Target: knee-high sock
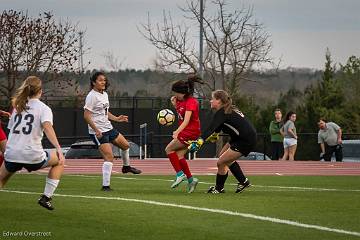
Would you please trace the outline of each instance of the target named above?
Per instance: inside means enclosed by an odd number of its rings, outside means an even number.
[[[103,163],[102,171],[103,173],[103,186],[110,186],[110,181],[112,169],[113,163],[111,162],[107,162],[107,161]]]
[[[123,166],[130,166],[129,153],[129,149],[125,150],[122,150],[121,153],[122,160],[123,162]]]
[[[192,174],[191,174],[189,166],[185,158],[182,158],[178,161],[180,161],[180,165],[187,178],[189,183],[191,183],[193,179]]]
[[[51,198],[53,196],[54,192],[56,189],[59,183],[59,180],[57,179],[51,179],[47,177],[46,180],[46,182],[44,190],[44,195],[48,197],[49,198]]]
[[[173,167],[176,172],[177,173],[181,171],[182,170],[181,167],[179,159],[176,153],[177,152],[171,152],[173,153],[169,153],[168,156],[169,159]]]
[[[229,168],[232,173],[236,179],[237,179],[240,184],[244,183],[246,180],[246,178],[243,173],[238,163],[236,162],[238,161],[234,161],[234,163],[232,163],[232,164]]]
[[[185,158],[181,158],[180,161],[179,159],[180,165],[183,171],[187,177],[188,179],[192,178],[192,175],[187,162]]]
[[[223,189],[224,187],[224,185],[228,176],[228,173],[227,173],[224,175],[217,174],[216,179],[216,189],[219,190]]]

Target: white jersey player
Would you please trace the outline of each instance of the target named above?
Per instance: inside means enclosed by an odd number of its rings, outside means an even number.
[[[114,157],[111,144],[113,144],[121,149],[123,164],[122,172],[124,173],[131,172],[135,174],[141,173],[141,171],[129,165],[129,144],[122,134],[119,133],[112,125],[110,121],[123,122],[128,122],[128,117],[124,115],[114,116],[109,110],[109,100],[106,91],[108,83],[104,73],[100,72],[96,72],[91,76],[90,81],[91,90],[86,97],[84,109],[84,119],[88,124],[89,136],[98,147],[104,161],[102,169],[103,175],[102,191],[110,191],[110,181]]]
[[[38,77],[30,76],[23,83],[17,91],[13,99],[13,104],[14,110],[10,118],[8,126],[9,130],[9,136],[5,152],[5,160],[0,169],[0,189],[4,186],[10,177],[16,172],[24,168],[30,172],[38,170],[47,167],[51,167],[47,177],[44,192],[38,202],[42,206],[50,210],[55,209],[51,203],[51,198],[59,183],[60,178],[62,174],[65,160],[53,128],[53,114],[49,107],[39,100],[42,94],[41,81]],[[49,140],[56,149],[50,152],[44,152],[41,142],[43,135],[44,131]]]

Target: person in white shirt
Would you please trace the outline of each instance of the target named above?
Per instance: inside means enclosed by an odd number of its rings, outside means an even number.
[[[8,127],[10,131],[5,153],[5,160],[0,169],[0,188],[2,188],[13,174],[23,168],[27,169],[29,172],[38,170],[47,167],[51,167],[48,174],[44,191],[38,202],[41,206],[51,210],[55,209],[50,201],[59,183],[60,179],[63,172],[65,159],[55,133],[53,126],[53,114],[49,107],[39,100],[42,94],[42,87],[41,80],[35,76],[29,76],[17,90],[12,102],[14,109],[9,121]],[[44,152],[41,142],[44,132],[49,140],[56,149],[56,150],[48,152]]]
[[[98,146],[100,152],[104,160],[102,169],[103,175],[102,191],[111,191],[110,185],[110,181],[114,157],[112,149],[111,143],[120,148],[122,153],[123,166],[122,171],[124,173],[131,172],[135,174],[141,174],[140,170],[130,166],[129,161],[129,144],[125,137],[116,130],[112,125],[110,121],[123,122],[128,122],[128,116],[123,115],[115,116],[109,112],[109,102],[108,95],[106,92],[108,86],[108,82],[103,72],[96,72],[91,76],[90,81],[91,90],[86,97],[84,109],[84,118],[88,125],[89,134],[94,143]]]

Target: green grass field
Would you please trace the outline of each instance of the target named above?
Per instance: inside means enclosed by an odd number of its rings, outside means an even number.
[[[0,239],[109,239],[165,239],[169,240],[180,239],[186,240],[193,239],[302,239],[360,239],[360,177],[280,176],[251,176],[252,187],[240,194],[234,194],[235,182],[230,175],[225,194],[213,195],[204,193],[214,180],[216,176],[200,176],[201,183],[192,195],[185,192],[185,183],[174,190],[169,189],[171,176],[155,176],[113,175],[112,182],[113,192],[103,192],[99,190],[101,183],[101,176],[95,175],[80,176],[68,175],[64,176],[56,193],[60,196],[55,196],[53,202],[56,209],[51,212],[37,205],[38,193],[42,193],[45,175],[19,174],[12,178],[4,190],[23,192],[21,193],[0,191]],[[7,236],[6,234],[17,232],[50,232],[51,235],[43,237]]]

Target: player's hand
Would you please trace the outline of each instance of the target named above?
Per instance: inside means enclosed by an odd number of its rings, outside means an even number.
[[[321,161],[324,157],[325,153],[321,152],[320,155],[320,159]]]
[[[172,96],[171,99],[170,99],[173,106],[176,107],[176,97],[174,96]]]
[[[202,138],[198,138],[198,139],[194,141],[189,141],[185,143],[189,144],[188,148],[189,152],[194,153],[192,152],[197,152],[201,147],[203,145],[204,141]]]
[[[124,115],[120,115],[117,117],[117,121],[120,122],[128,122],[128,116]]]
[[[62,152],[62,149],[60,148],[59,147],[56,151],[57,156],[59,160],[58,164],[60,165],[64,165],[65,163],[65,158]]]
[[[95,132],[95,136],[99,139],[102,138],[102,132],[97,129]]]
[[[219,133],[214,132],[214,133],[209,136],[206,140],[208,142],[215,143],[218,139],[219,141]]]
[[[173,133],[173,137],[172,135],[173,139],[177,139],[178,137],[179,132],[175,131]]]
[[[11,114],[8,112],[0,110],[0,115],[6,117],[10,118]]]

